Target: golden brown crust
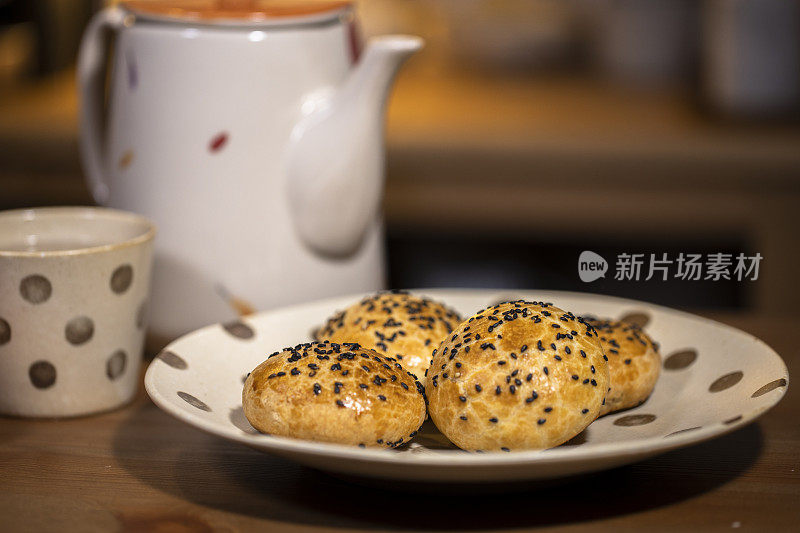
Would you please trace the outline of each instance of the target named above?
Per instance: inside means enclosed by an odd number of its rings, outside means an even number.
[[[426,371],[430,364],[432,352],[462,319],[457,313],[440,303],[421,297],[402,292],[383,292],[368,297],[333,316],[316,334],[317,340],[330,340],[336,342],[354,342],[388,356],[392,356],[424,383]]]
[[[594,329],[579,317],[546,303],[517,301],[500,304],[482,311],[457,327],[435,352],[426,387],[430,414],[437,427],[460,448],[471,450],[545,449],[563,443],[579,433],[598,416],[609,381],[608,367]]]
[[[610,382],[605,404],[601,410],[600,416],[639,405],[649,397],[656,383],[660,372],[661,360],[656,344],[637,326],[624,322],[592,320],[588,321],[597,330],[602,347],[608,359]]]
[[[298,345],[273,354],[252,371],[245,381],[242,397],[245,416],[255,428],[264,433],[310,440],[367,446],[396,447],[414,436],[426,417],[424,387],[394,359],[350,343],[315,342]]]

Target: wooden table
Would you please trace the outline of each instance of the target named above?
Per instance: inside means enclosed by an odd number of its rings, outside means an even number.
[[[326,530],[401,529],[452,530],[510,529],[542,527],[554,530],[726,530],[739,527],[753,531],[797,530],[800,514],[800,394],[795,387],[778,406],[755,423],[727,436],[563,485],[487,495],[396,491],[388,481],[383,489],[356,485],[203,433],[170,417],[156,408],[142,392],[133,405],[105,415],[62,421],[37,421],[0,418],[0,531],[71,531],[86,530],[163,531]],[[754,318],[727,316],[723,320],[763,338],[782,354],[792,375],[800,376],[800,354],[791,332],[796,330],[796,317]]]

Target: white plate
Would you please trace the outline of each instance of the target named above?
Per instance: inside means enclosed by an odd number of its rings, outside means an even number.
[[[550,301],[561,308],[581,314],[615,318],[635,314],[652,337],[661,344],[664,368],[650,400],[637,408],[600,418],[571,442],[551,450],[476,454],[454,449],[429,421],[411,444],[399,450],[369,449],[261,435],[248,424],[240,408],[243,377],[276,349],[310,340],[312,330],[337,310],[359,300],[361,295],[336,298],[261,313],[231,324],[208,326],[172,342],[151,364],[144,379],[147,392],[159,407],[181,420],[209,433],[320,469],[343,474],[381,478],[443,482],[487,482],[554,478],[615,467],[721,435],[747,424],[778,403],[788,388],[788,372],[781,358],[763,342],[742,331],[686,313],[642,302],[588,294],[549,291],[421,290],[412,292],[440,300],[467,316],[499,301],[519,298]]]

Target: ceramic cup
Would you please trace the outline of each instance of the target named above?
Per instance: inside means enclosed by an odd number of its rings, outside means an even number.
[[[0,413],[19,416],[62,417],[88,414],[115,408],[131,400],[138,388],[148,301],[154,227],[146,218],[127,212],[93,207],[57,207],[0,212]]]

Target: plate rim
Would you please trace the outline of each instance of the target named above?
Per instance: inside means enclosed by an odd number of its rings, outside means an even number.
[[[181,421],[210,434],[270,453],[298,453],[322,457],[391,465],[472,466],[497,466],[517,464],[521,462],[548,464],[564,462],[578,462],[590,459],[608,459],[621,456],[646,456],[659,454],[721,436],[744,427],[773,408],[783,399],[789,388],[789,372],[784,360],[770,345],[752,334],[721,322],[678,309],[638,300],[587,292],[525,289],[420,288],[416,289],[403,289],[413,294],[436,297],[440,294],[459,293],[463,296],[517,294],[540,294],[546,299],[555,297],[594,298],[676,314],[744,335],[767,350],[782,365],[782,377],[787,382],[768,404],[740,414],[736,422],[727,424],[723,421],[682,433],[637,439],[621,448],[620,443],[599,443],[582,445],[578,448],[555,447],[543,450],[514,450],[506,453],[496,452],[475,453],[463,450],[430,450],[424,454],[397,453],[390,449],[368,448],[270,435],[230,434],[196,414],[183,409],[160,393],[155,383],[160,357],[156,356],[149,364],[144,379],[145,390],[154,403],[162,410]],[[305,307],[351,299],[357,301],[376,292],[370,291],[325,298],[266,310],[238,319],[244,322],[298,310]],[[172,341],[160,351],[166,351],[187,338],[210,333],[220,327],[222,323],[216,323],[199,328]]]

